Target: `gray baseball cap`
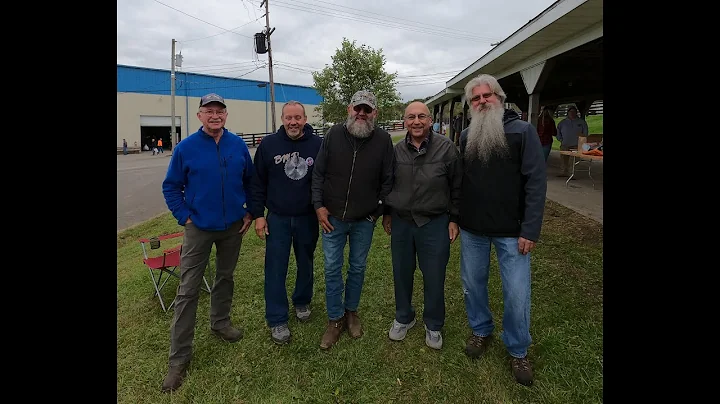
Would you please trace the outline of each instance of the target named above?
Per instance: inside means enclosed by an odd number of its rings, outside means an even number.
[[[365,104],[369,106],[374,110],[376,109],[376,98],[374,94],[369,91],[365,90],[360,90],[354,94],[351,100],[351,104],[353,107],[358,105]]]
[[[214,93],[210,93],[202,97],[200,101],[200,105],[198,106],[202,107],[212,102],[217,102],[221,104],[226,108],[226,105],[224,99],[220,96]]]

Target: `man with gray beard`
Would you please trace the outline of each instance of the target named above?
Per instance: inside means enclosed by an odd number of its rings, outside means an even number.
[[[361,90],[354,94],[348,107],[348,117],[345,123],[335,125],[326,133],[315,161],[312,183],[312,198],[317,217],[323,231],[322,236],[328,324],[320,343],[321,349],[328,349],[338,341],[342,332],[347,328],[351,338],[359,338],[363,334],[358,312],[366,265],[367,256],[371,245],[375,223],[384,210],[384,202],[392,187],[393,173],[393,145],[389,133],[374,125],[378,110],[375,97],[370,91]],[[345,244],[349,242],[349,260],[347,280],[344,285],[342,272]]]
[[[509,354],[512,373],[518,383],[530,386],[533,380],[532,366],[526,355],[531,342],[530,329],[531,286],[530,265],[530,253],[540,236],[547,187],[545,165],[542,149],[535,127],[525,121],[514,111],[504,109],[506,96],[495,77],[483,74],[471,80],[465,87],[465,95],[470,105],[471,125],[460,134],[460,149],[464,167],[460,201],[461,271],[467,317],[472,332],[467,342],[465,352],[472,358],[479,358],[486,350],[495,327],[489,307],[488,285],[491,245],[495,246],[502,282],[504,311],[502,340]]]

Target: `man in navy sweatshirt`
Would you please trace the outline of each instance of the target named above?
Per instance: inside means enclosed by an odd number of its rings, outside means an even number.
[[[255,221],[255,229],[257,236],[266,241],[265,262],[265,282],[264,286],[266,321],[270,328],[271,338],[277,345],[290,342],[291,334],[288,324],[288,303],[286,286],[291,244],[295,253],[297,272],[292,300],[298,321],[308,321],[310,316],[310,304],[313,293],[313,258],[319,235],[319,226],[311,198],[312,171],[322,140],[313,133],[313,128],[308,124],[304,106],[296,101],[289,101],[282,108],[282,125],[277,132],[264,138],[255,153],[255,173],[252,184],[252,214]],[[263,216],[266,206],[268,211],[267,217]]]
[[[174,391],[181,386],[192,356],[192,347],[200,288],[213,243],[216,247],[216,268],[215,281],[211,291],[210,328],[215,335],[228,342],[236,342],[242,338],[242,330],[231,326],[230,313],[234,288],[234,271],[237,264],[243,236],[251,224],[249,189],[254,170],[250,154],[244,140],[224,128],[227,117],[227,108],[223,98],[212,93],[202,97],[197,115],[202,124],[200,129],[177,144],[174,149],[162,190],[167,206],[179,224],[185,227],[180,264],[180,280],[175,301],[174,317],[171,326],[171,343],[169,359],[169,371],[162,385],[162,392]]]
[[[546,193],[546,167],[539,137],[533,125],[521,119],[515,111],[503,108],[507,96],[495,78],[488,75],[481,75],[468,82],[465,88],[466,99],[470,106],[471,117],[470,126],[461,133],[460,147],[464,168],[460,200],[461,272],[467,316],[472,332],[466,344],[466,354],[475,359],[485,353],[495,328],[489,305],[488,286],[491,244],[495,247],[502,282],[503,298],[503,328],[502,339],[510,357],[510,366],[516,381],[529,386],[533,380],[532,367],[527,357],[528,349],[531,343],[530,328],[531,287],[530,254],[540,236]]]

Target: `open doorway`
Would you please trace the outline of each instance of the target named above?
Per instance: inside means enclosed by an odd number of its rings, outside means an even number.
[[[166,151],[172,150],[174,143],[171,139],[171,126],[141,126],[141,139],[143,150],[145,145],[152,150],[152,139],[158,140],[162,138],[163,148]],[[176,126],[176,136],[181,136],[181,128]]]

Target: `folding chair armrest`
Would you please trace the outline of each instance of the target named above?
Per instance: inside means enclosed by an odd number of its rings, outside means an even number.
[[[181,250],[182,246],[183,245],[180,245],[164,250],[163,253],[168,254],[176,252]]]

